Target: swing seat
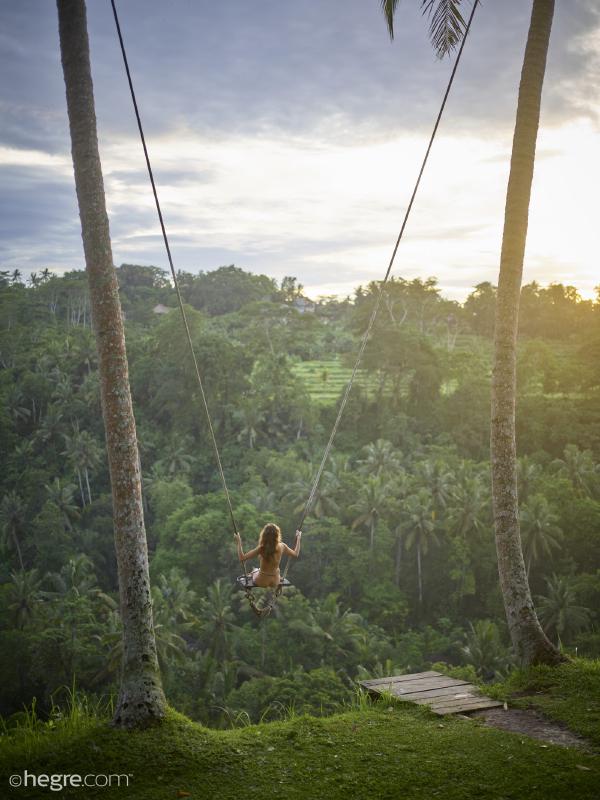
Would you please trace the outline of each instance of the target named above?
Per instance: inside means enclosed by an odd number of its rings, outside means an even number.
[[[263,588],[271,589],[275,587],[258,587],[254,584],[252,576],[250,575],[243,575],[238,577],[236,581],[238,588],[244,590],[248,589]],[[292,586],[291,582],[287,578],[282,578],[279,584],[279,588],[283,589]]]

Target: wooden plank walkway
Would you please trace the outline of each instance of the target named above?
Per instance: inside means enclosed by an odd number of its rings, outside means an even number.
[[[428,705],[433,712],[440,715],[468,712],[488,708],[502,706],[503,704],[481,694],[478,689],[467,681],[451,678],[433,670],[420,673],[401,675],[380,679],[361,681],[360,685],[370,693],[375,695],[387,692],[401,700]]]

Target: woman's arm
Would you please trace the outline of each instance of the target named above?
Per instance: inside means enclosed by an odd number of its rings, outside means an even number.
[[[241,563],[257,556],[260,549],[257,547],[251,550],[244,554],[241,541],[241,537],[239,533],[235,533],[234,536],[237,543],[238,557]]]
[[[288,546],[284,543],[284,553],[291,557],[298,558],[300,552],[301,536],[301,531],[297,530],[296,533],[296,538],[295,547],[293,550]]]

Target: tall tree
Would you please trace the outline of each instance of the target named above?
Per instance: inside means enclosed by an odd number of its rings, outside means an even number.
[[[533,0],[532,13],[521,76],[506,203],[499,283],[496,298],[494,361],[492,394],[491,445],[493,503],[500,581],[511,638],[518,659],[522,664],[557,663],[564,659],[543,632],[535,611],[527,578],[521,543],[518,514],[515,420],[516,374],[516,343],[520,291],[543,83],[554,10],[554,0]],[[421,0],[421,8],[430,18],[430,38],[438,56],[443,56],[454,48],[463,36],[465,24],[459,9],[462,0]],[[392,38],[394,17],[399,0],[380,0]]]
[[[516,442],[515,427],[516,379],[516,347],[520,293],[542,92],[555,0],[534,0],[521,76],[507,194],[496,305],[491,414],[491,450],[493,507],[500,581],[511,638],[518,659],[522,664],[557,663],[563,658],[542,630],[533,605],[522,549],[518,511]]]
[[[143,515],[140,466],[129,382],[123,322],[113,259],[98,146],[85,5],[84,0],[57,0],[61,56],[65,83],[75,179],[89,287],[94,330],[98,350],[102,406],[106,437],[112,492],[115,541],[119,579],[120,606],[123,625],[123,655],[120,689],[113,724],[126,728],[141,727],[164,716],[166,703],[161,682],[153,623],[146,536]]]

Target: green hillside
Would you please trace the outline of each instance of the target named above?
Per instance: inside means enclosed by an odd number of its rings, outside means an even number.
[[[136,733],[111,730],[106,720],[78,715],[34,730],[0,739],[0,769],[5,787],[8,775],[70,774],[121,775],[122,786],[85,789],[86,800],[128,797],[132,800],[161,800],[179,797],[232,799],[240,797],[257,798],[274,794],[291,798],[370,798],[472,798],[561,800],[567,796],[581,800],[597,798],[600,787],[600,662],[581,660],[552,671],[540,669],[518,674],[497,691],[510,697],[512,690],[524,690],[528,705],[542,706],[559,721],[567,713],[572,730],[590,735],[588,750],[559,747],[515,733],[502,732],[465,718],[435,716],[424,708],[385,699],[330,717],[291,716],[287,721],[257,725],[226,731],[210,730],[171,710],[162,726]],[[46,797],[49,790],[19,787],[6,796],[24,798]],[[82,797],[80,788],[61,792],[60,797]]]

